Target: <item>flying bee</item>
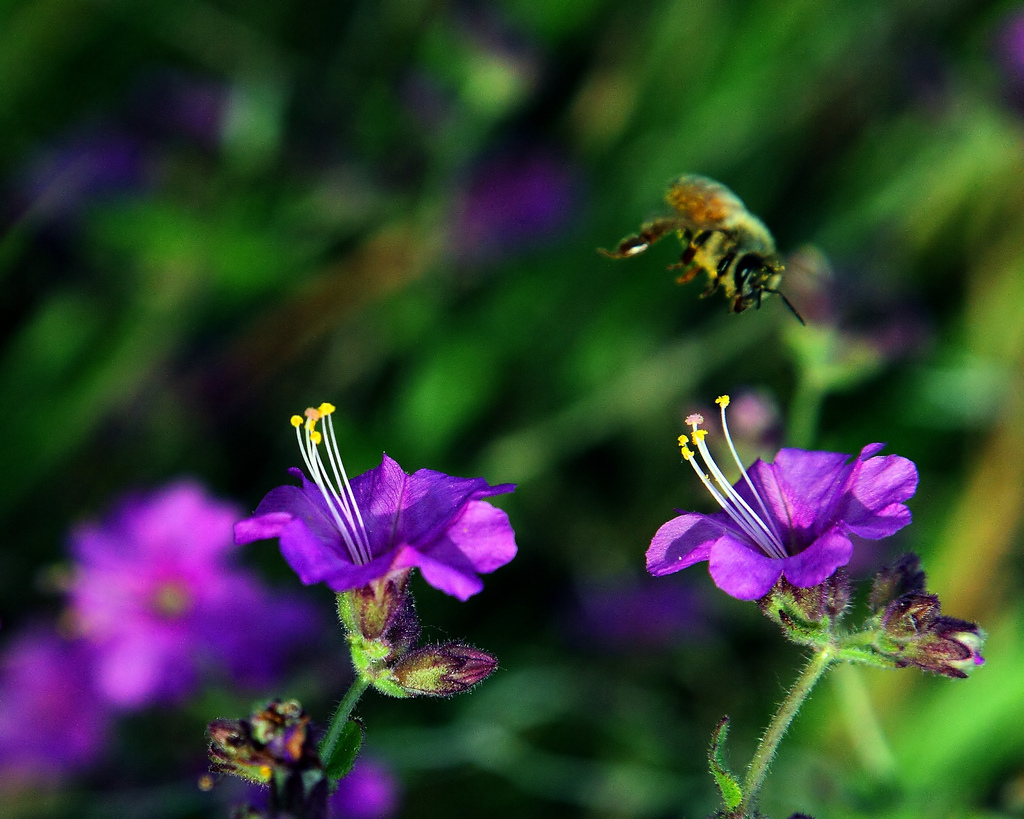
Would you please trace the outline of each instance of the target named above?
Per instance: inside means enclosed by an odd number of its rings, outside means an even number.
[[[708,275],[708,284],[700,298],[723,292],[731,312],[740,313],[752,306],[760,309],[763,294],[777,294],[802,324],[804,320],[779,288],[785,266],[776,249],[773,237],[763,222],[751,213],[734,193],[722,184],[703,176],[685,175],[671,184],[666,195],[666,202],[676,211],[676,215],[659,218],[642,225],[639,233],[623,239],[613,251],[599,250],[607,257],[619,259],[637,255],[671,232],[676,232],[684,247],[679,262],[669,266],[669,270],[680,270],[676,283],[686,284],[702,271]]]

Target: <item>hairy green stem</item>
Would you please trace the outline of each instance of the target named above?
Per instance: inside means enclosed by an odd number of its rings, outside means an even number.
[[[336,710],[332,718],[327,732],[319,746],[320,757],[325,763],[332,758],[343,729],[347,722],[356,704],[371,682],[358,674]]]
[[[768,768],[785,733],[803,703],[816,683],[835,658],[831,646],[826,646],[815,651],[801,675],[779,708],[764,735],[747,772],[743,786],[743,798],[737,812],[738,817],[752,815],[758,793],[766,776]]]

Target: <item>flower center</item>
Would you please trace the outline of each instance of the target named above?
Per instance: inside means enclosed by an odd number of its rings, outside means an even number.
[[[158,614],[168,620],[178,619],[187,613],[192,607],[192,596],[187,586],[179,581],[166,581],[157,587],[151,599],[153,607]]]
[[[727,394],[715,399],[720,408],[723,432],[731,453],[752,495],[760,508],[760,515],[744,500],[726,478],[714,460],[704,440],[708,431],[699,427],[705,422],[702,416],[695,413],[688,416],[685,421],[692,429],[690,435],[681,435],[678,439],[683,457],[689,462],[702,482],[717,502],[749,539],[769,557],[784,558],[788,556],[765,504],[753,484],[739,458],[728,429],[725,410],[731,400]],[[704,472],[696,461],[695,454],[688,446],[691,439],[709,471]]]
[[[304,417],[296,415],[291,417],[291,424],[295,428],[301,454],[311,478],[320,491],[353,562],[359,565],[369,563],[372,558],[368,535],[338,449],[331,416],[335,409],[334,405],[325,402],[316,408],[306,408]],[[320,443],[324,443],[334,482],[331,481],[319,451]],[[317,421],[322,421],[323,434],[316,429]]]

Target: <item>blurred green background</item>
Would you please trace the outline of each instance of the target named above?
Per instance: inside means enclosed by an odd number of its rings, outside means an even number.
[[[674,445],[685,415],[725,392],[750,399],[751,421],[733,420],[746,457],[771,456],[781,443],[853,453],[874,440],[919,464],[914,526],[864,551],[855,567],[862,577],[905,548],[919,552],[946,613],[977,620],[988,630],[987,665],[963,683],[906,671],[832,671],[785,740],[762,797],[766,814],[829,817],[988,817],[1024,815],[1024,660],[1020,560],[1024,481],[1024,7],[1014,3],[890,0],[661,1],[352,2],[13,0],[0,5],[0,335],[0,519],[0,610],[4,634],[62,606],[53,589],[71,524],[102,512],[120,492],[192,474],[249,509],[297,463],[289,415],[329,399],[350,474],[375,466],[384,449],[410,471],[423,467],[520,485],[501,502],[516,528],[521,553],[465,605],[415,582],[427,636],[464,638],[499,654],[502,670],[471,696],[448,701],[391,701],[369,694],[360,706],[373,754],[400,772],[403,816],[705,817],[716,808],[704,748],[721,714],[733,716],[730,759],[741,770],[801,659],[756,609],[717,592],[703,568],[644,584],[644,552],[654,531],[679,508],[710,510]],[[638,258],[616,263],[596,254],[662,211],[665,185],[680,173],[703,173],[730,185],[795,258],[783,289],[809,322],[803,329],[776,298],[740,316],[664,271],[679,250],[669,239]],[[220,690],[195,701],[184,716],[149,714],[124,721],[106,766],[51,792],[18,797],[18,816],[223,817],[226,804],[196,790],[206,720],[246,714],[248,695]],[[666,638],[628,620],[626,603],[591,617],[610,594],[655,594],[659,585],[686,599],[690,614]],[[297,668],[285,689],[324,721],[346,682]],[[299,585],[269,542],[251,547],[247,560],[282,587]],[[321,586],[307,592],[330,612],[332,596]]]

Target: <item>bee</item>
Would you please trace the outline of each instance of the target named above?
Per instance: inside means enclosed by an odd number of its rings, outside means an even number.
[[[724,294],[730,312],[740,313],[751,307],[760,308],[764,294],[777,294],[802,325],[804,320],[779,288],[784,267],[771,233],[761,220],[749,212],[741,200],[727,187],[709,178],[696,175],[685,175],[670,184],[665,200],[677,214],[659,218],[642,225],[638,234],[627,237],[612,251],[599,249],[607,257],[619,259],[638,255],[667,234],[674,232],[679,236],[684,248],[679,261],[667,269],[680,271],[676,283],[686,284],[702,271],[708,275],[708,284],[701,299],[720,291]]]

